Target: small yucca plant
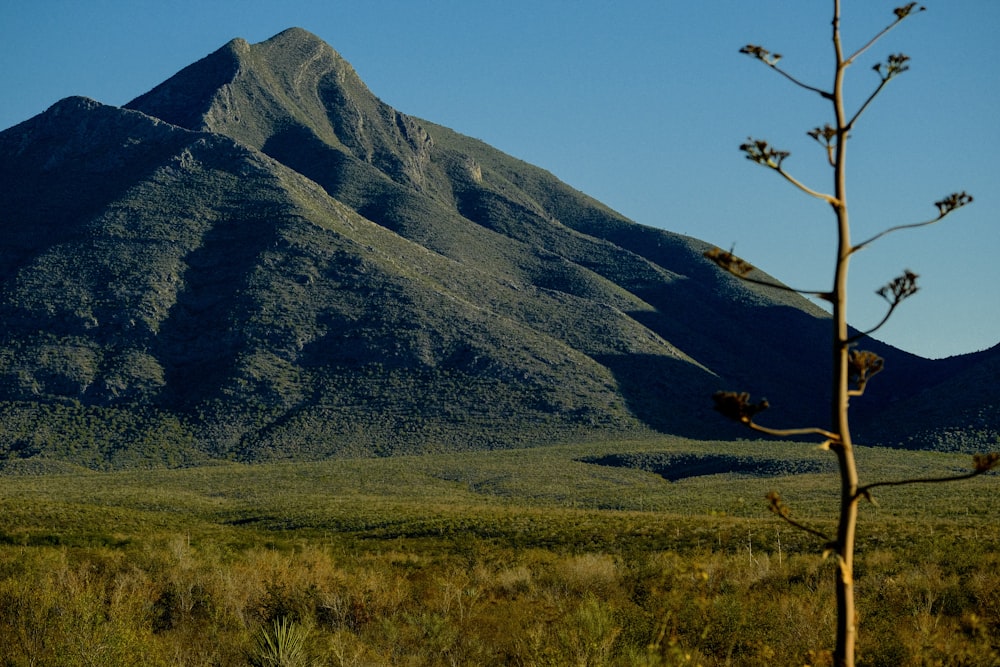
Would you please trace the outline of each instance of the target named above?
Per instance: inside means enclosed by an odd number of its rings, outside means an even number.
[[[307,648],[308,629],[299,624],[282,617],[273,621],[270,627],[262,627],[255,637],[254,649],[250,663],[256,667],[304,667],[310,664]]]

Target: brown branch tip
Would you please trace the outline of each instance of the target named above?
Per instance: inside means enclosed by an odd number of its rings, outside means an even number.
[[[731,420],[750,425],[755,415],[769,408],[769,403],[765,398],[755,404],[750,403],[750,395],[746,392],[732,392],[720,391],[713,394],[714,409],[718,411]]]
[[[883,83],[904,72],[908,71],[909,67],[906,63],[910,60],[910,57],[900,53],[901,54],[891,54],[884,65],[881,63],[876,64],[873,68],[879,75]]]
[[[790,510],[784,503],[779,493],[772,490],[766,496],[766,498],[769,502],[769,508],[772,513],[787,519],[790,515]]]
[[[895,8],[894,13],[898,20],[901,20],[909,16],[913,11],[915,7],[917,11],[926,11],[926,6],[918,6],[918,2],[909,2],[907,5]]]
[[[717,247],[703,253],[703,256],[711,261],[723,269],[739,277],[746,277],[754,268],[751,264],[733,254],[732,250],[728,251],[724,251]]]
[[[941,200],[933,203],[939,210],[939,216],[943,217],[951,212],[968,204],[973,202],[973,197],[964,191],[957,193],[953,193]]]
[[[886,285],[880,288],[876,293],[894,306],[916,293],[919,289],[916,282],[919,275],[906,268],[901,276],[899,276]]]
[[[829,124],[825,124],[823,128],[816,127],[812,130],[807,132],[807,135],[823,145],[827,147],[831,146],[838,133],[837,129]]]
[[[769,66],[774,67],[780,60],[782,56],[776,53],[773,54],[759,45],[748,44],[740,49],[740,53],[746,54],[765,63]]]
[[[852,349],[849,354],[848,358],[850,378],[859,390],[863,390],[869,379],[884,369],[884,359],[872,352]]]
[[[745,157],[753,162],[779,170],[784,159],[790,156],[790,152],[776,149],[772,147],[765,141],[748,137],[748,141],[740,146],[740,150],[747,154]]]
[[[1000,453],[996,452],[994,452],[987,454],[974,454],[973,461],[974,470],[978,473],[985,473],[1000,466]]]

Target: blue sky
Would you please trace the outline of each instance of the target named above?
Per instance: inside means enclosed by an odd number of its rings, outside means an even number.
[[[802,91],[737,50],[751,42],[783,55],[782,66],[809,83],[824,88],[831,79],[830,3],[822,0],[625,0],[305,1],[222,0],[8,0],[0,5],[0,130],[30,118],[67,95],[82,95],[120,106],[236,36],[257,43],[293,25],[312,31],[348,59],[375,94],[401,111],[451,127],[545,169],[638,222],[688,234],[729,248],[787,283],[806,289],[828,288],[835,227],[828,207],[793,190],[775,175],[744,160],[737,148],[751,134],[793,152],[784,165],[812,187],[827,190],[832,174],[805,131],[830,121],[828,102]],[[1000,0],[928,0],[928,10],[908,19],[849,70],[848,90],[860,102],[878,81],[871,65],[894,52],[911,56],[911,70],[893,81],[855,129],[850,152],[849,202],[857,241],[890,226],[933,218],[933,202],[954,191],[968,190],[977,201],[933,228],[891,235],[854,257],[850,321],[862,328],[879,320],[885,309],[874,291],[907,268],[921,275],[921,291],[902,307],[877,337],[922,356],[939,357],[984,349],[1000,342],[1000,294],[996,274],[1000,244],[1000,123],[996,122],[1000,90]],[[901,0],[843,0],[843,35],[851,52],[888,23]]]

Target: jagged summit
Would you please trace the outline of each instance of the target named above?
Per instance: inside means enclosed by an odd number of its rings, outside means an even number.
[[[288,143],[314,142],[352,155],[405,184],[421,185],[428,160],[430,138],[417,122],[391,108],[373,95],[350,66],[336,51],[317,37],[299,28],[291,28],[259,44],[249,45],[243,40],[235,40],[125,106],[191,129],[222,133],[259,150],[281,152]]]
[[[327,114],[317,97],[321,79],[329,78],[346,82],[353,90],[370,95],[353,70],[331,47],[314,35],[300,28],[291,28],[261,43],[252,45],[242,38],[235,38],[216,51],[180,71],[169,79],[125,105],[189,129],[213,131],[236,137],[248,145],[260,149],[275,125],[296,119],[307,124],[323,124]]]
[[[0,134],[0,455],[62,457],[96,467],[177,463],[217,456],[250,460],[498,447],[655,430],[699,438],[736,434],[711,412],[710,394],[721,387],[767,392],[776,420],[823,424],[797,397],[826,391],[826,315],[803,298],[741,282],[704,260],[705,242],[634,223],[540,169],[443,127],[402,114],[379,100],[335,50],[305,30],[293,28],[256,45],[237,38],[121,108],[73,97]],[[931,363],[883,346],[874,346],[893,368],[892,378],[865,393],[871,406],[901,401],[969,369],[959,362]],[[996,428],[995,412],[981,411],[984,429]]]
[[[336,60],[340,65],[353,73],[353,69],[330,45],[314,34],[300,27],[291,27],[256,45],[247,45],[251,51],[260,50],[264,57],[274,65],[281,64],[289,66],[291,70],[301,71],[303,67],[308,67],[319,60],[330,57]]]

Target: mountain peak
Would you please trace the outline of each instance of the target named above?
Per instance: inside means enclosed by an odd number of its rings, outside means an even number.
[[[268,153],[280,152],[292,142],[299,152],[304,139],[369,163],[399,183],[420,185],[424,179],[423,171],[429,160],[430,137],[416,121],[386,105],[371,93],[349,63],[324,41],[302,28],[290,28],[261,43],[249,45],[244,40],[233,40],[223,48],[183,70],[149,92],[125,105],[184,127],[226,134],[239,142]]]
[[[272,81],[268,83],[296,87],[313,84],[313,76],[333,70],[347,69],[353,74],[353,70],[331,46],[315,35],[301,28],[294,27],[285,30],[260,43],[249,45],[249,50],[255,58],[254,66],[263,67],[275,74],[292,74],[292,81]]]
[[[80,111],[86,111],[95,109],[105,105],[93,99],[85,96],[70,96],[57,101],[46,112],[55,115],[60,115],[66,112],[73,113]]]
[[[322,124],[324,114],[307,92],[314,98],[319,79],[332,73],[340,80],[359,79],[347,63],[328,45],[316,36],[301,28],[290,28],[262,42],[253,45],[237,36],[219,49],[180,71],[156,87],[125,105],[191,130],[206,130],[226,134],[256,148],[261,148],[273,131],[272,124],[285,124],[289,119],[310,125]]]
[[[291,27],[262,42],[265,44],[296,44],[320,46],[330,48],[323,40],[314,34],[300,27]]]

